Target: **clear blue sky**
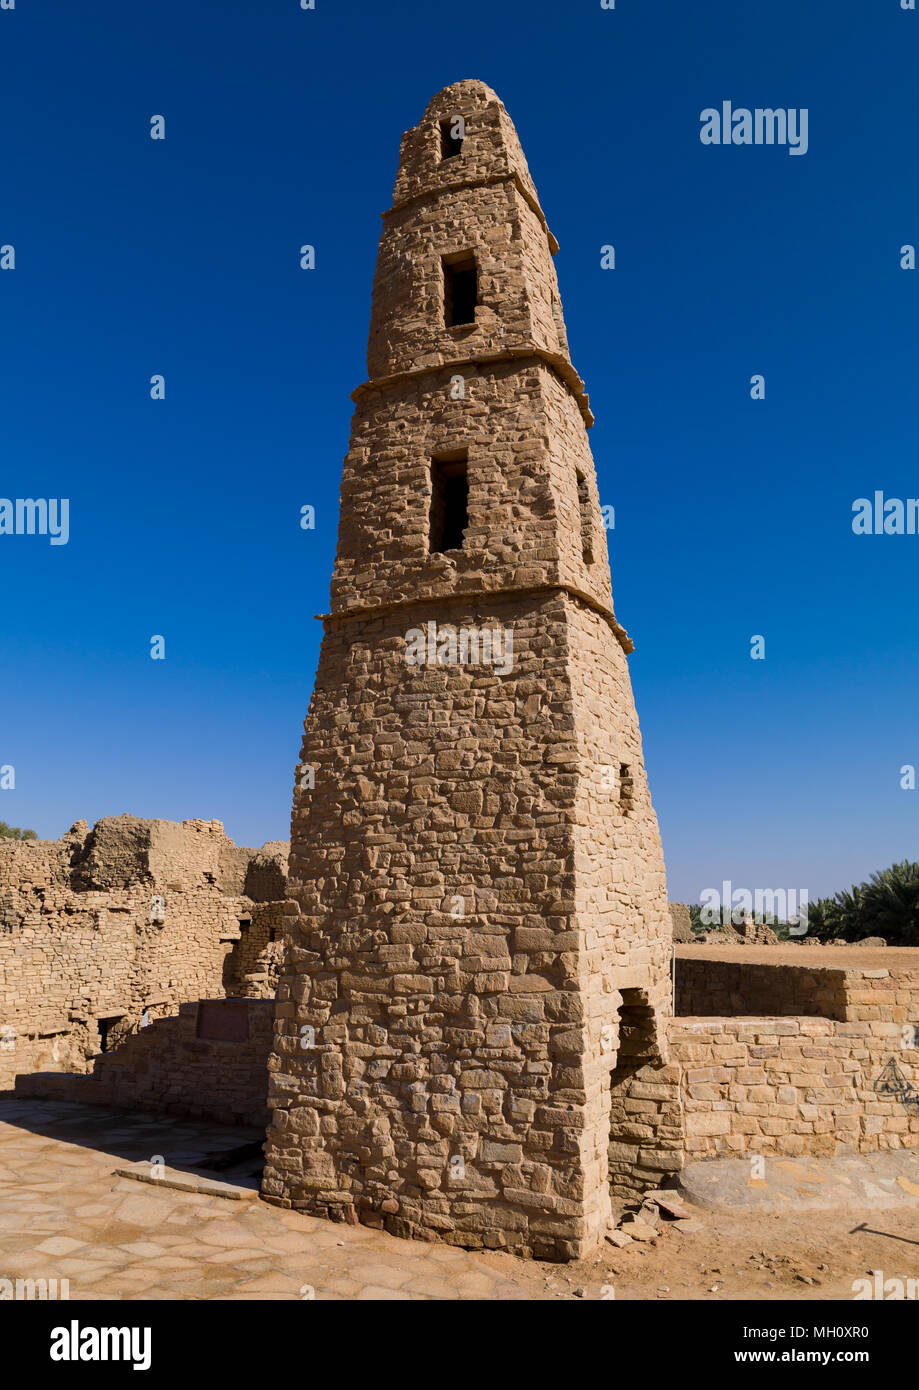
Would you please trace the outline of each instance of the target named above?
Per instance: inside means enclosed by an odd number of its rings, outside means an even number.
[[[663,834],[671,897],[688,901],[719,883],[830,892],[918,849],[919,793],[900,790],[900,765],[919,762],[916,578],[919,536],[855,537],[850,524],[856,496],[918,496],[919,273],[899,269],[899,246],[919,242],[916,88],[919,17],[892,0],[699,0],[529,2],[321,0],[307,13],[293,0],[159,0],[156,5],[22,0],[0,15],[0,244],[15,244],[16,270],[0,273],[0,494],[71,499],[71,542],[0,536],[0,763],[16,766],[16,790],[0,792],[0,818],[56,838],[76,819],[116,814],[219,818],[239,844],[287,836],[292,783],[334,555],[341,460],[347,448],[352,388],[362,380],[380,211],[390,204],[401,132],[417,122],[433,92],[463,77],[493,85],[514,119],[560,253],[556,258],[573,360],[590,389],[601,500],[616,507],[611,550],[616,611],[637,643],[631,663],[651,787]],[[699,112],[721,104],[809,109],[809,149],[702,146]],[[298,269],[300,244],[317,246],[316,271]],[[299,508],[317,507],[317,531],[299,530]],[[151,115],[166,116],[166,141],[148,139]],[[152,374],[166,375],[166,400],[150,401]],[[602,244],[616,246],[617,270],[600,270]],[[166,637],[166,661],[149,659],[151,635]],[[766,400],[750,400],[752,374],[765,375]],[[749,659],[752,635],[765,636],[766,660]]]

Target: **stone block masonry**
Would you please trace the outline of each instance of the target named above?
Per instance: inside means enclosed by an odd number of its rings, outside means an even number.
[[[905,1082],[919,1083],[919,1051],[904,1047],[901,1023],[874,1021],[846,1023],[815,1017],[774,1019],[676,1019],[671,1032],[672,1051],[682,1068],[681,1100],[684,1113],[685,1151],[688,1160],[720,1155],[830,1155],[847,1150],[868,1154],[882,1149],[919,1147],[919,1108],[884,1088],[884,1073],[892,1061]]]
[[[685,1016],[780,1015],[811,1015],[841,1019],[845,1017],[846,999],[846,971],[842,968],[810,968],[803,948],[797,948],[799,963],[764,964],[678,956],[676,972],[676,1013]]]
[[[665,1069],[671,931],[659,834],[648,790],[626,658],[632,644],[614,616],[605,536],[586,429],[592,422],[584,387],[570,361],[552,257],[556,251],[508,114],[489,87],[469,80],[443,90],[403,142],[393,206],[384,216],[372,305],[367,382],[359,387],[342,484],[338,548],[316,680],[300,760],[315,769],[315,787],[297,787],[292,818],[290,939],[279,984],[263,1197],[313,1214],[378,1223],[397,1234],[563,1259],[579,1257],[600,1244],[610,1216],[610,1126],[618,1092],[637,1066]],[[428,626],[506,634],[512,661],[410,663],[408,633]],[[646,1128],[669,1143],[670,1110],[662,1110]],[[465,125],[459,151],[442,134],[457,115]],[[653,1183],[658,1170],[646,1165],[634,1182]]]
[[[919,1024],[919,948],[890,948],[872,951],[859,947],[785,946],[754,952],[746,948],[678,947],[676,967],[676,1014],[686,1016],[818,1016],[843,1022],[898,1021]]]
[[[854,947],[779,948],[726,950],[720,960],[711,948],[677,949],[677,1010],[694,1003],[697,1017],[679,1015],[669,1021],[669,1065],[661,1069],[638,1062],[615,1089],[610,1164],[614,1196],[629,1194],[642,1167],[676,1171],[684,1160],[729,1155],[829,1156],[840,1152],[919,1147],[919,950],[890,948],[873,952]]]
[[[115,1051],[95,1057],[91,1074],[36,1073],[16,1076],[16,1095],[209,1118],[220,1124],[264,1126],[267,1119],[267,1061],[271,1046],[274,1007],[272,999],[235,999],[205,1000],[180,1004],[177,1015],[162,1018],[128,1037]],[[230,1027],[221,1027],[221,1014],[233,1010]]]
[[[99,1051],[110,1051],[147,1021],[175,1014],[181,1003],[226,993],[270,997],[274,994],[284,935],[287,845],[271,844],[258,851],[235,846],[217,821],[166,822],[124,816],[99,820],[92,831],[81,821],[58,842],[0,842],[0,1088],[11,1086],[16,1075],[36,1071],[85,1072]]]

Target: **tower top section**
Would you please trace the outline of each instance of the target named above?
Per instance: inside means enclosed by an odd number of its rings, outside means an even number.
[[[559,245],[548,229],[516,130],[497,94],[485,83],[468,78],[445,87],[432,98],[420,123],[403,135],[391,213],[409,201],[448,189],[501,179],[513,179],[542,224],[553,256]]]
[[[553,257],[555,251],[514,126],[494,92],[479,81],[462,81],[435,95],[418,125],[403,135],[393,205],[383,216],[372,298],[367,381],[352,393],[356,406],[342,482],[339,540],[331,591],[331,619],[350,618],[376,610],[563,590],[601,613],[627,651],[631,645],[614,617],[603,518],[586,430],[593,422],[582,383],[571,363]]]
[[[384,213],[374,285],[368,352],[368,382],[354,393],[357,400],[370,389],[444,367],[538,357],[556,371],[573,396],[587,428],[593,423],[584,386],[571,364],[553,260],[558,245],[549,230],[515,128],[498,96],[483,82],[468,79],[448,86],[431,99],[420,123],[403,135],[392,207]]]

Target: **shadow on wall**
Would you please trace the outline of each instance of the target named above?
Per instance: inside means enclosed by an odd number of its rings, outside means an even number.
[[[64,1100],[206,1118],[220,1124],[258,1126],[263,1130],[267,1124],[268,1058],[271,1048],[274,1012],[274,1000],[237,998],[204,1000],[181,1005],[177,1016],[163,1018],[127,1038],[120,1047],[95,1057],[92,1074],[34,1073],[16,1076],[16,1096]]]

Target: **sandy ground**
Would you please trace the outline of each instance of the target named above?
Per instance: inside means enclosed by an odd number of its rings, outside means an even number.
[[[602,1296],[596,1285],[612,1285],[617,1300],[724,1300],[853,1299],[853,1282],[879,1268],[886,1278],[919,1279],[919,1211],[820,1212],[767,1214],[750,1212],[697,1212],[704,1229],[690,1234],[666,1226],[657,1241],[609,1251],[598,1259],[567,1266],[543,1267],[546,1287],[568,1297],[580,1286],[586,1297]]]

